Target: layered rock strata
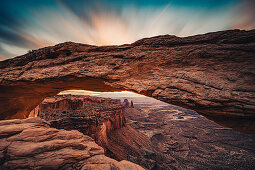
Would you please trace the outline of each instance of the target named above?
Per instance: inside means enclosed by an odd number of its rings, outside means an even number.
[[[138,132],[126,124],[126,120],[124,114],[124,109],[130,107],[126,105],[128,101],[121,103],[120,100],[116,100],[107,98],[95,97],[79,95],[59,95],[47,98],[36,108],[29,114],[33,116],[36,111],[38,116],[46,120],[50,123],[50,126],[58,129],[73,130],[77,130],[93,138],[95,142],[104,148],[106,156],[108,156],[117,160],[129,160],[142,166],[148,169],[152,169],[156,167],[160,167],[163,169],[168,169],[175,160],[171,157],[157,152],[157,150],[146,136]]]
[[[144,168],[128,161],[120,161],[120,162],[105,156],[103,148],[97,145],[91,137],[84,135],[76,130],[69,131],[52,128],[49,127],[49,123],[37,117],[38,118],[31,118],[20,120],[17,119],[11,120],[0,121],[0,169],[48,169],[84,169],[82,170],[92,169],[96,170],[101,169],[117,169],[121,170],[132,169],[136,170]]]
[[[88,96],[76,95],[59,95],[47,98],[38,106],[34,109],[30,115],[34,112],[38,111],[38,116],[50,122],[51,126],[60,129],[72,130],[75,129],[81,132],[94,138],[97,142],[101,141],[99,133],[107,133],[114,130],[125,126],[126,121],[124,115],[123,106],[119,100],[115,100],[107,98],[92,97]]]
[[[216,120],[229,127],[239,130],[249,127],[254,129],[255,111],[255,30],[247,31],[233,30],[229,30],[182,38],[169,35],[160,36],[142,39],[136,42],[119,46],[104,46],[100,47],[69,42],[36,50],[22,56],[6,60],[0,62],[0,107],[2,108],[0,112],[0,119],[21,118],[27,117],[28,113],[40,103],[45,97],[53,96],[61,91],[69,89],[79,89],[99,91],[112,91],[127,90],[132,91],[159,99],[166,102],[195,110],[199,113]],[[252,120],[253,123],[249,123],[245,120]],[[226,119],[231,122],[233,123],[226,123]]]

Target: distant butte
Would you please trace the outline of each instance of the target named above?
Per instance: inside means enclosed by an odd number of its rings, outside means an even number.
[[[233,30],[229,30],[182,38],[168,35],[142,39],[134,43],[118,46],[94,46],[69,42],[64,43],[53,46],[31,51],[27,54],[11,59],[0,61],[0,119],[21,118],[27,117],[30,111],[36,107],[45,97],[53,96],[61,91],[69,89],[80,89],[98,91],[114,91],[127,90],[155,98],[166,102],[195,110],[200,114],[204,115],[226,126],[231,127],[237,130],[255,134],[255,34],[255,30],[247,31]]]

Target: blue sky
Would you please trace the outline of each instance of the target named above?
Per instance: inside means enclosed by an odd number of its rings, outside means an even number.
[[[186,36],[229,29],[254,29],[255,25],[254,19],[255,15],[254,9],[255,5],[254,0],[121,0],[39,0],[0,0],[0,60],[24,54],[31,49],[35,49],[67,41],[71,41],[97,45],[117,45],[127,43],[131,43],[142,38],[165,34],[171,34],[179,36]]]

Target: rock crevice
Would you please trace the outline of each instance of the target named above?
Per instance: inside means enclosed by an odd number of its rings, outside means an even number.
[[[103,148],[97,145],[91,137],[84,135],[76,130],[69,131],[52,128],[49,127],[49,123],[37,117],[38,118],[32,118],[20,120],[15,119],[11,120],[0,121],[0,165],[1,169],[96,169],[113,169],[113,168],[122,170],[127,169],[143,169],[142,167],[128,161],[120,161],[120,162],[105,156]]]

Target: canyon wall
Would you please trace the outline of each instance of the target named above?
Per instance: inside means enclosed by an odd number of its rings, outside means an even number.
[[[103,46],[101,47],[69,42],[36,50],[22,56],[6,60],[0,62],[0,119],[23,118],[27,117],[31,110],[35,108],[43,99],[49,96],[53,96],[64,90],[73,89],[78,89],[98,91],[114,91],[127,90],[153,97],[160,100],[180,106],[196,110],[198,113],[206,116],[236,130],[255,129],[254,125],[255,115],[255,30],[248,31],[234,30],[229,30],[182,38],[168,35],[142,39],[136,42],[119,46]]]
[[[47,98],[30,113],[32,116],[34,112],[38,112],[37,116],[49,122],[50,122],[51,126],[59,129],[63,129],[70,130],[74,129],[78,130],[83,133],[93,137],[97,142],[101,141],[105,141],[107,139],[101,138],[111,131],[124,127],[126,125],[126,121],[124,115],[124,107],[119,100],[117,100],[106,98],[95,97],[79,95],[59,95]]]
[[[39,117],[49,122],[50,126],[58,129],[73,130],[77,130],[80,132],[93,138],[97,144],[103,147],[106,155],[117,160],[128,160],[140,165],[148,169],[152,169],[155,167],[160,167],[166,169],[171,166],[174,160],[170,157],[157,152],[157,149],[155,148],[147,137],[126,124],[126,119],[123,111],[127,108],[132,108],[126,103],[130,103],[126,100],[122,103],[118,100],[106,98],[77,95],[58,95],[56,96],[46,98],[36,109],[31,112],[33,115],[36,110]]]

